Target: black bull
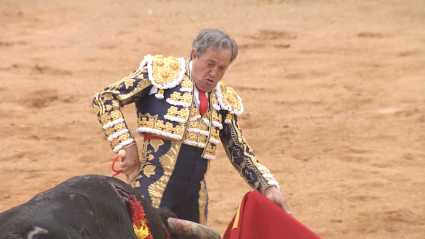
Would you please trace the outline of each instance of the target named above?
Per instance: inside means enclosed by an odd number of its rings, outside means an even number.
[[[166,210],[155,209],[127,184],[118,179],[97,175],[88,175],[72,178],[53,188],[37,195],[26,203],[8,210],[0,214],[0,239],[28,238],[37,239],[57,239],[61,238],[84,239],[101,239],[137,239],[133,229],[129,207],[127,200],[133,194],[140,202],[145,212],[148,226],[154,239],[166,239],[169,228],[166,220],[174,214]],[[176,235],[171,235],[173,239]]]

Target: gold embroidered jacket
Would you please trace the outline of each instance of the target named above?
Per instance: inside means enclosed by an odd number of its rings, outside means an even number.
[[[216,158],[216,147],[221,141],[232,164],[253,189],[261,190],[271,185],[279,186],[269,170],[260,163],[245,140],[237,123],[237,116],[243,112],[242,100],[231,87],[227,86],[221,82],[209,93],[209,109],[202,117],[196,107],[193,94],[194,84],[190,77],[188,62],[181,58],[155,56],[147,55],[138,69],[126,77],[96,94],[93,100],[93,107],[115,154],[125,146],[134,142],[134,137],[128,128],[120,108],[131,103],[136,103],[138,119],[138,134],[148,133],[173,140],[181,140],[183,143],[204,149],[202,157],[210,160]]]

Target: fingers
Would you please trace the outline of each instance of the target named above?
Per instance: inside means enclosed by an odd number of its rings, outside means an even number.
[[[290,215],[293,216],[293,214],[288,203],[285,201],[283,204],[283,210]]]
[[[279,198],[279,206],[287,213],[292,216],[293,214],[290,207],[288,202],[287,201],[283,196],[283,194],[281,198]]]
[[[131,185],[136,179],[137,176],[139,172],[139,165],[137,164],[128,165],[126,164],[122,164],[121,167],[123,171],[123,175],[124,173],[126,175],[126,179],[127,183]]]
[[[277,188],[273,187],[268,187],[265,192],[265,196],[272,201],[290,215],[293,215],[291,210],[289,204],[283,195]]]
[[[133,185],[131,184],[135,181],[138,174],[138,170],[133,171],[131,174],[127,175],[126,174],[127,182],[130,186],[131,185]]]

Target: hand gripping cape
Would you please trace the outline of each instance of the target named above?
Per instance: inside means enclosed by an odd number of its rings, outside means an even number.
[[[322,239],[305,226],[261,194],[257,191],[246,193],[242,200],[238,210],[235,216],[228,226],[223,238],[224,239]]]

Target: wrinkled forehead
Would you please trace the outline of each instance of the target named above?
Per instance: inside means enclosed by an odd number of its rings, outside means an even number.
[[[232,58],[232,53],[231,48],[216,49],[215,50],[213,46],[211,46],[205,50],[200,56],[199,58],[201,58],[205,60],[209,60],[226,64],[230,64],[231,56]]]

